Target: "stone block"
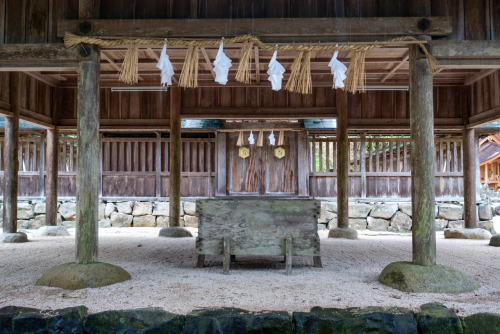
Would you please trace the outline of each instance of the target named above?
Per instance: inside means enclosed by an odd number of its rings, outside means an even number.
[[[489,204],[480,204],[478,207],[478,216],[480,220],[491,220],[493,217],[491,207]]]
[[[30,220],[30,228],[33,229],[37,229],[41,227],[46,225],[46,216],[43,214],[39,215],[37,215],[34,219]]]
[[[351,203],[353,204],[349,204],[349,218],[366,218],[372,209],[372,205],[364,203]]]
[[[337,202],[332,202],[322,201],[321,204],[321,210],[328,211],[330,212],[337,213]]]
[[[448,227],[448,221],[444,219],[435,219],[435,228],[437,231],[441,231]]]
[[[184,215],[184,226],[186,227],[190,227],[197,228],[198,226],[198,217],[189,215]],[[326,230],[326,225],[325,228]]]
[[[63,226],[67,228],[75,228],[76,226],[76,222],[74,221],[62,221],[60,226]]]
[[[318,231],[325,230],[327,230],[327,224],[319,223],[318,222],[317,227]]]
[[[489,245],[492,246],[496,247],[500,247],[500,234],[497,234],[491,237]]]
[[[119,212],[113,212],[110,217],[110,222],[113,227],[130,227],[132,223],[133,219],[133,216],[124,214]]]
[[[398,203],[398,205],[399,211],[400,211],[411,217],[412,215],[412,207],[411,202],[400,202],[402,203]]]
[[[375,204],[372,209],[369,215],[375,218],[390,219],[398,210],[398,204],[396,203],[382,203],[380,204]]]
[[[169,217],[167,216],[157,216],[156,221],[156,226],[159,227],[165,227],[169,226]]]
[[[150,215],[144,215],[142,216],[137,216],[133,218],[133,226],[136,227],[155,227],[156,225],[156,216]]]
[[[156,216],[169,216],[169,202],[155,202],[154,205],[152,214]]]
[[[120,213],[129,215],[132,214],[133,202],[127,201],[125,202],[118,202],[116,203],[117,211]]]
[[[465,228],[465,221],[463,220],[458,220],[456,221],[449,221],[448,224],[448,228]]]
[[[336,216],[335,218],[331,219],[327,224],[328,229],[330,230],[338,227],[338,220]]]
[[[367,228],[367,221],[366,219],[358,218],[350,218],[349,221],[349,227],[358,230],[366,230]]]
[[[99,227],[102,228],[108,228],[112,227],[111,223],[109,218],[107,218],[99,220]]]
[[[38,202],[40,203],[36,203],[34,207],[34,213],[38,215],[39,214],[45,214],[46,212],[46,203],[44,202]]]
[[[480,228],[448,228],[444,230],[444,234],[445,238],[469,239],[484,240],[489,240],[492,236],[490,232]]]
[[[463,319],[465,329],[467,334],[472,333],[485,334],[496,333],[500,333],[500,314],[490,313],[478,313],[473,315],[468,316]]]
[[[463,333],[461,320],[457,315],[442,304],[438,303],[428,303],[420,306],[420,311],[416,315],[420,333]]]
[[[187,215],[195,216],[196,214],[196,203],[194,202],[188,201],[190,202],[184,202],[184,214]]]
[[[396,230],[399,231],[410,231],[412,226],[412,219],[406,214],[400,211],[397,211],[391,219],[391,227]]]
[[[322,223],[327,223],[331,220],[333,219],[337,219],[337,214],[329,211],[321,210],[320,217],[321,224]]]
[[[132,215],[135,216],[151,215],[152,213],[153,203],[151,202],[141,202],[135,201],[133,207]]]
[[[30,225],[30,220],[17,220],[17,226],[18,230],[21,229],[29,229],[31,224]]]
[[[20,219],[28,219],[32,218],[34,214],[33,205],[27,202],[19,202],[17,206],[17,218]]]
[[[105,218],[109,218],[110,217],[112,213],[116,211],[116,206],[115,204],[111,202],[107,202],[105,207],[104,214]]]
[[[385,219],[377,218],[376,218],[369,216],[368,218],[367,216],[367,221],[368,229],[374,231],[387,231],[389,226],[390,221]]]
[[[463,207],[460,205],[453,204],[449,204],[445,203],[447,204],[439,204],[438,218],[454,221],[461,220],[463,219]]]
[[[500,232],[500,231],[497,232],[495,229],[494,224],[492,220],[488,220],[490,221],[479,221],[478,223],[478,227],[486,230],[493,234],[495,234],[499,232]]]
[[[58,212],[60,213],[64,220],[69,221],[67,220],[74,221],[76,220],[76,203],[74,202],[65,202],[60,205]]]
[[[106,218],[105,217],[105,210],[106,204],[104,203],[99,203],[98,208],[98,220]]]

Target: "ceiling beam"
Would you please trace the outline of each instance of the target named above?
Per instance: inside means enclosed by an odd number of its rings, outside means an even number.
[[[121,72],[121,67],[116,64],[102,49],[101,52],[101,58],[105,60],[107,62],[119,73]],[[138,79],[140,81],[144,81],[144,80],[139,74]]]
[[[22,72],[36,79],[37,80],[42,82],[52,87],[56,87],[58,83],[58,81],[57,81],[50,76],[42,75],[42,73],[38,72]]]
[[[50,70],[65,70],[69,68],[78,68],[81,59],[75,49],[68,49],[62,44],[0,44],[0,68],[6,68],[10,71],[36,71],[35,68],[42,72],[46,67]]]
[[[499,69],[486,69],[484,70],[483,70],[478,73],[468,77],[464,82],[464,85],[467,86],[471,85],[476,82],[496,72]]]
[[[293,41],[298,37],[307,37],[312,42],[317,42],[319,37],[329,38],[336,37],[353,37],[386,36],[389,40],[390,36],[414,35],[446,36],[452,34],[452,27],[450,19],[446,16],[424,17],[430,24],[426,30],[420,30],[418,24],[422,17],[399,17],[339,18],[266,18],[244,19],[186,19],[126,20],[60,20],[58,24],[57,33],[59,37],[63,37],[66,32],[80,33],[80,23],[89,22],[90,26],[89,36],[137,37],[180,38],[214,38],[227,37],[248,34],[253,34],[272,42]]]
[[[211,73],[214,79],[216,78],[216,75],[213,69],[213,67],[211,63],[211,60],[207,53],[206,49],[204,47],[200,47],[200,49],[204,58],[206,63],[206,67]]]
[[[392,77],[400,67],[402,67],[409,59],[409,53],[407,52],[403,57],[401,61],[390,70],[390,72],[383,76],[380,82],[383,83]]]

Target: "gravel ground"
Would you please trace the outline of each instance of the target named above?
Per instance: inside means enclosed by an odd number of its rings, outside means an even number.
[[[91,313],[113,309],[125,309],[156,306],[175,313],[185,314],[194,309],[206,307],[237,307],[255,311],[266,310],[307,311],[312,307],[400,306],[414,309],[425,303],[435,301],[442,302],[460,315],[466,315],[481,312],[500,313],[500,248],[490,247],[486,241],[444,239],[442,232],[437,235],[438,263],[459,268],[475,277],[481,283],[481,288],[471,293],[455,294],[428,294],[406,293],[381,285],[376,279],[384,267],[392,261],[411,261],[411,236],[407,234],[377,233],[362,234],[358,240],[327,239],[327,231],[320,231],[323,269],[312,267],[312,257],[293,257],[293,274],[287,277],[280,257],[247,258],[232,265],[230,276],[222,275],[222,256],[207,256],[207,268],[195,269],[194,238],[172,239],[157,237],[159,228],[109,228],[100,230],[100,261],[116,264],[127,270],[133,276],[130,281],[102,288],[68,291],[56,288],[38,287],[33,285],[44,271],[53,266],[74,260],[74,230],[70,230],[71,237],[52,237],[38,238],[30,234],[30,242],[25,244],[0,244],[0,307],[11,305],[51,309],[80,305],[86,305]]]

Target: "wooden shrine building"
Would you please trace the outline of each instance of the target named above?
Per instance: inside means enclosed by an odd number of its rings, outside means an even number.
[[[253,0],[182,1],[178,0],[125,1],[109,0],[0,0],[0,114],[6,118],[1,145],[4,213],[4,232],[16,233],[16,205],[18,197],[45,197],[47,202],[47,225],[56,224],[57,197],[77,197],[77,263],[97,263],[97,205],[99,198],[161,198],[170,200],[170,222],[178,221],[180,197],[227,197],[338,198],[338,227],[348,228],[348,199],[413,198],[414,263],[428,265],[435,264],[434,198],[465,200],[465,227],[476,227],[476,197],[478,193],[478,128],[500,118],[500,6],[492,0],[353,1],[349,0],[275,1]],[[137,84],[129,85],[119,80],[130,45],[109,45],[102,41],[144,39],[179,41],[228,39],[251,34],[268,46],[361,45],[382,41],[365,52],[364,92],[349,93],[341,89],[332,89],[331,51],[309,51],[312,88],[309,94],[272,90],[267,71],[274,52],[257,46],[252,47],[249,84],[235,81],[242,43],[224,44],[224,52],[233,62],[226,85],[215,83],[213,64],[219,47],[211,45],[196,47],[197,88],[179,88],[180,76],[190,47],[169,44],[167,51],[175,73],[172,87],[162,88],[157,64],[163,51],[161,43],[137,45]],[[283,88],[288,80],[297,51],[279,49],[277,59],[285,68]],[[62,43],[66,33],[101,39],[101,45],[83,42],[70,49]],[[277,139],[282,129],[284,157],[278,158],[268,138],[272,130]],[[341,49],[337,59],[348,67],[355,62],[356,52]],[[248,143],[250,130],[257,140],[261,130],[264,136],[263,146]],[[437,60],[434,74],[425,53]],[[36,126],[19,130],[19,121]],[[240,147],[248,148],[247,157],[241,157]],[[243,146],[236,145],[243,130]]]

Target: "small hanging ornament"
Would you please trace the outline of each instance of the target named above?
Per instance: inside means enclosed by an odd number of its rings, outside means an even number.
[[[214,63],[214,71],[216,74],[215,82],[224,85],[227,83],[228,79],[228,73],[229,69],[232,65],[232,63],[231,59],[227,57],[225,53],[223,51],[223,43],[221,43],[215,60]]]
[[[250,145],[254,145],[255,143],[255,139],[253,135],[253,133],[251,130],[250,137],[249,135],[248,140]]]
[[[268,79],[271,83],[272,85],[272,89],[276,91],[280,90],[282,85],[283,74],[285,71],[284,67],[276,60],[277,56],[277,51],[274,51],[273,57],[272,58],[269,64],[269,67],[267,73],[269,75]]]
[[[281,158],[285,157],[286,153],[284,148],[282,147],[277,147],[274,151],[275,157],[279,159],[283,159]]]
[[[172,76],[175,74],[170,59],[169,61],[169,57],[166,53],[167,48],[167,44],[165,43],[162,50],[160,58],[156,67],[161,70],[161,83],[163,87],[168,86],[167,87],[172,85]]]
[[[271,146],[274,146],[276,141],[273,131],[271,131],[271,133],[268,137]]]
[[[332,88],[336,89],[340,88],[344,88],[344,81],[346,77],[346,75],[347,67],[337,59],[338,53],[338,51],[335,51],[328,65],[330,68],[331,66],[331,72],[333,76],[333,86]]]
[[[239,150],[239,157],[243,159],[245,159],[249,157],[250,153],[249,149],[246,147],[240,147]]]

